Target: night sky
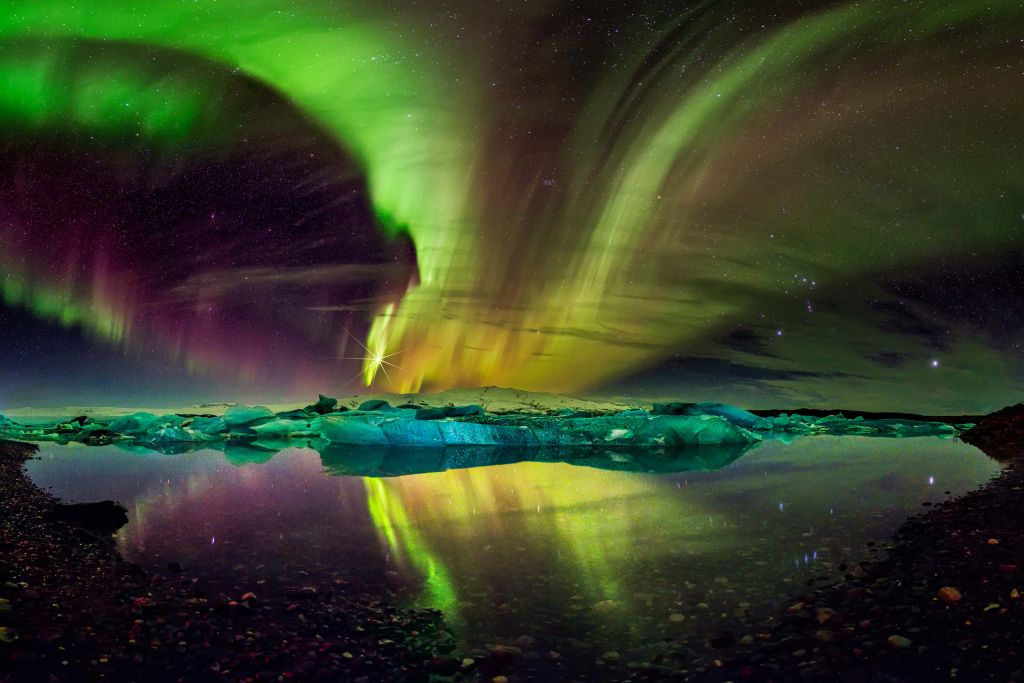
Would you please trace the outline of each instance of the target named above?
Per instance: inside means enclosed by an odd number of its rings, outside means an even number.
[[[228,400],[272,402],[378,390],[416,391],[485,384],[570,393],[728,401],[751,407],[841,407],[945,413],[985,411],[1020,401],[1024,367],[1024,10],[1019,0],[622,2],[164,0],[160,2],[37,0],[3,3],[0,23],[0,406],[156,404]]]

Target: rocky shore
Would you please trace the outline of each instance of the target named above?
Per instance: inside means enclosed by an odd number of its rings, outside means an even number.
[[[260,595],[259,586],[239,586],[236,595],[208,594],[201,583],[174,567],[167,576],[152,575],[122,560],[111,537],[62,521],[55,512],[56,498],[36,487],[26,476],[22,464],[36,452],[35,445],[0,441],[0,682],[117,680],[122,681],[298,681],[341,680],[362,682],[428,680],[432,669],[460,663],[445,657],[453,642],[436,611],[405,611],[347,586],[295,586],[293,591],[276,597]]]
[[[993,413],[963,437],[1007,464],[1003,474],[979,490],[935,506],[907,522],[885,550],[883,559],[850,569],[843,582],[799,596],[779,615],[746,634],[723,634],[719,654],[702,658],[691,673],[690,680],[717,681],[749,680],[754,681],[824,680],[833,681],[1024,681],[1024,496],[1024,420],[1024,405]]]

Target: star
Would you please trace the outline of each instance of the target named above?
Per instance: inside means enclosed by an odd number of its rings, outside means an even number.
[[[389,354],[382,353],[383,351],[373,351],[364,344],[354,335],[350,331],[345,330],[350,337],[366,351],[367,355],[360,357],[344,357],[339,359],[344,360],[361,360],[365,369],[360,369],[349,381],[368,372],[374,379],[378,370],[382,371],[389,383],[393,381],[387,371],[387,366],[403,372],[403,368],[388,360],[388,359],[403,353],[409,349],[400,350]]]

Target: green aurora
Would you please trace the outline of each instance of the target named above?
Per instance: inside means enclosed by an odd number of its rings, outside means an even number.
[[[604,45],[583,31],[558,33],[537,52],[532,27],[558,3],[521,11],[500,31],[490,5],[445,14],[432,7],[397,14],[368,3],[190,2],[7,3],[0,29],[0,120],[23,136],[71,131],[117,144],[212,155],[245,137],[232,131],[258,125],[263,113],[236,90],[257,84],[281,96],[359,164],[381,232],[411,236],[419,276],[373,306],[363,382],[402,391],[493,384],[537,390],[672,393],[703,390],[693,383],[660,387],[643,379],[679,358],[712,360],[721,368],[756,368],[755,379],[721,382],[716,398],[753,405],[838,402],[880,408],[904,407],[906,385],[921,389],[920,410],[979,410],[1007,401],[1023,372],[1018,348],[1007,342],[1018,327],[990,328],[924,297],[901,296],[899,287],[929,288],[929,274],[955,261],[985,269],[1021,248],[1024,111],[1019,37],[1024,21],[1019,3],[1003,0],[925,3],[829,2],[808,10],[787,1],[769,18],[731,3],[695,2],[683,9],[655,6],[602,19],[629,39]],[[145,307],[112,263],[106,280],[48,271],[8,250],[1,254],[3,303],[125,349],[146,346],[162,334],[139,332]],[[195,340],[169,344],[190,372],[215,372],[226,360]],[[341,366],[352,353],[344,333],[330,344]],[[523,70],[508,54],[536,52],[537,71]],[[236,371],[236,379],[259,378],[262,360]],[[282,125],[280,117],[266,116],[264,129]]]

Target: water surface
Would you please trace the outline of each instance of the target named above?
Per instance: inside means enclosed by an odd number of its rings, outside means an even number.
[[[515,640],[546,657],[549,650],[570,658],[597,658],[610,649],[635,660],[674,656],[685,645],[737,626],[739,620],[764,616],[812,582],[835,580],[858,561],[871,557],[865,543],[886,538],[920,506],[972,488],[998,473],[999,466],[970,445],[934,437],[895,439],[817,436],[786,444],[773,440],[748,452],[699,458],[676,469],[720,467],[716,470],[653,474],[629,470],[646,466],[614,453],[598,459],[603,468],[555,462],[524,462],[423,473],[448,461],[436,454],[391,452],[366,470],[366,451],[320,453],[296,448],[260,455],[208,451],[171,455],[130,448],[43,444],[40,458],[27,464],[31,477],[63,498],[80,502],[114,498],[128,506],[131,522],[118,535],[126,558],[157,570],[177,561],[227,594],[254,588],[267,592],[295,586],[364,583],[397,591],[400,600],[443,609],[468,648]],[[337,474],[361,471],[422,473],[382,478]]]

